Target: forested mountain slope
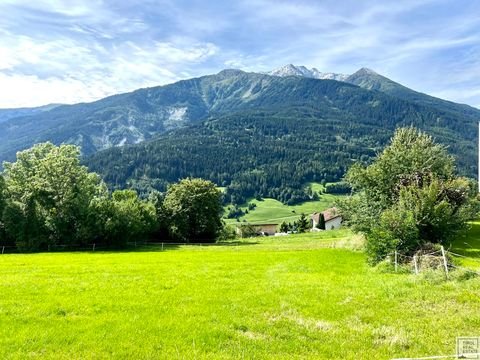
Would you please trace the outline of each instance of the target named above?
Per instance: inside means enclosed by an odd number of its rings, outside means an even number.
[[[204,119],[211,114],[228,113],[241,109],[261,106],[257,99],[263,94],[278,95],[274,101],[280,104],[283,98],[280,90],[274,89],[284,81],[276,77],[233,70],[224,70],[218,74],[187,80],[164,86],[142,89],[129,93],[112,96],[95,102],[60,106],[49,111],[30,116],[17,117],[0,124],[0,161],[12,159],[16,151],[29,147],[35,143],[49,140],[58,144],[63,142],[76,144],[81,146],[83,154],[88,155],[100,150],[112,147],[138,143],[170,130],[186,126]]]
[[[460,117],[466,116],[479,118],[480,112],[479,110],[464,104],[459,104],[449,101],[441,99],[422,93],[412,90],[379,74],[372,70],[366,68],[362,68],[345,79],[346,82],[371,90],[376,90],[417,104],[435,108],[436,110],[448,113],[453,113]]]
[[[142,190],[151,186],[164,190],[166,183],[188,176],[201,176],[227,187],[228,199],[239,203],[249,196],[269,196],[288,203],[303,200],[308,196],[301,189],[307,181],[339,180],[355,160],[368,161],[382,148],[397,126],[413,125],[426,130],[448,146],[458,160],[460,171],[465,174],[473,175],[475,171],[475,154],[476,118],[467,114],[459,117],[458,112],[450,112],[349,84],[331,80],[318,80],[295,76],[287,77],[265,77],[236,71],[222,73],[227,77],[235,77],[227,83],[236,85],[229,93],[237,93],[237,100],[230,95],[221,102],[222,106],[217,113],[211,112],[206,119],[186,128],[170,131],[146,143],[99,152],[86,161],[91,169],[102,174],[109,183],[121,187],[130,182]],[[257,86],[248,91],[248,102],[238,96],[246,93],[241,84],[254,84],[257,78]]]
[[[285,202],[295,202],[308,197],[301,188],[307,181],[339,180],[354,160],[367,161],[382,148],[397,126],[412,125],[424,129],[444,143],[457,158],[460,172],[473,176],[476,172],[476,138],[479,110],[428,96],[409,89],[367,69],[362,69],[342,81],[316,79],[300,76],[274,76],[226,69],[217,74],[113,96],[92,103],[58,106],[36,113],[28,112],[0,123],[0,160],[12,160],[17,151],[39,142],[70,143],[80,145],[90,167],[104,176],[112,186],[121,187],[133,182],[140,190],[152,187],[165,190],[166,184],[187,176],[201,176],[227,187],[229,196],[235,202],[254,195],[274,197]]]

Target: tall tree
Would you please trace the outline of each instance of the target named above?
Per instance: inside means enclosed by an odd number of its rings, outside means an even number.
[[[460,231],[466,228],[466,221],[474,216],[477,203],[474,198],[475,193],[473,183],[467,179],[456,177],[454,171],[454,161],[443,146],[436,144],[432,138],[424,133],[410,127],[397,130],[390,144],[371,165],[365,168],[357,165],[351,168],[346,177],[356,194],[339,204],[345,218],[355,230],[365,233],[367,240],[367,253],[372,264],[383,259],[386,255],[394,250],[409,254],[413,253],[427,243],[446,243]]]
[[[157,229],[157,216],[154,204],[152,202],[141,200],[135,191],[131,190],[115,190],[110,197],[102,197],[95,199],[92,203],[92,208],[95,209],[91,212],[93,224],[98,236],[98,241],[105,243],[110,246],[123,247],[130,241],[143,240]]]
[[[303,213],[302,213],[296,223],[297,231],[301,233],[306,232],[308,229],[310,224],[305,214]]]
[[[222,210],[222,194],[216,187],[214,183],[201,179],[183,179],[179,183],[169,186],[164,203],[164,207],[170,215],[170,229],[172,236],[181,240],[189,242],[204,241],[211,242],[215,240],[223,226],[221,219]]]
[[[320,213],[319,216],[319,223],[317,224],[317,228],[321,230],[325,230],[325,217],[323,213]]]
[[[3,215],[5,207],[5,198],[6,194],[5,187],[5,182],[3,176],[0,175],[0,244],[5,244],[5,240],[4,226]]]
[[[80,151],[78,147],[70,145],[56,146],[50,143],[37,144],[30,149],[17,153],[17,160],[13,163],[4,163],[4,174],[8,197],[5,221],[5,228],[8,235],[18,240],[25,247],[33,249],[50,244],[63,243],[82,243],[91,235],[87,227],[87,219],[90,209],[90,202],[96,196],[104,194],[106,190],[97,174],[89,173],[86,167],[80,165]]]

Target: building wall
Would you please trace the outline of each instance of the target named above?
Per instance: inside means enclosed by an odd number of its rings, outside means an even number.
[[[329,230],[338,229],[341,227],[342,219],[342,217],[340,216],[326,222],[325,226],[325,230]]]
[[[278,225],[274,224],[267,224],[263,225],[251,225],[255,232],[260,233],[265,233],[269,235],[274,235],[276,234]],[[243,225],[239,225],[236,227],[236,231],[237,235],[244,236],[243,230],[244,231],[246,225],[241,224]]]
[[[255,226],[258,232],[262,232],[266,233],[270,235],[274,235],[277,231],[277,225],[261,225],[259,226]]]

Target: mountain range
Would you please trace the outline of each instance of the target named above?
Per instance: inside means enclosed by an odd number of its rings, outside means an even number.
[[[227,194],[232,202],[240,202],[249,196],[271,196],[286,202],[302,201],[308,194],[302,189],[307,181],[334,181],[340,179],[353,161],[368,162],[385,144],[397,126],[412,125],[423,129],[448,146],[457,159],[460,173],[472,176],[476,173],[476,129],[480,110],[420,93],[403,86],[365,67],[350,75],[326,73],[300,66],[288,65],[267,74],[245,72],[238,70],[224,70],[219,73],[109,97],[95,102],[71,105],[56,105],[49,109],[31,109],[11,118],[12,110],[0,112],[0,160],[12,160],[16,151],[38,142],[71,143],[81,146],[87,166],[101,174],[112,187],[134,186],[143,191],[151,188],[164,189],[168,183],[187,176],[199,176],[210,179],[227,188]]]
[[[326,72],[328,73],[321,72],[315,68],[309,69],[304,66],[296,66],[292,64],[289,64],[284,66],[266,73],[267,75],[284,77],[289,76],[298,76],[317,79],[324,79],[342,81],[346,81],[349,75],[344,74],[332,73]]]

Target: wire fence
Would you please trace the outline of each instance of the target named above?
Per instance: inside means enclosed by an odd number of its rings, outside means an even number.
[[[480,259],[463,255],[446,250],[441,245],[441,249],[427,253],[419,254],[411,256],[402,254],[397,251],[389,255],[393,258],[396,273],[400,266],[405,267],[405,265],[410,266],[410,271],[418,275],[424,268],[442,268],[448,278],[450,270],[456,269],[480,275]],[[128,242],[125,247],[116,247],[111,245],[94,243],[88,244],[59,244],[49,245],[40,251],[47,252],[78,251],[107,251],[140,249],[149,249],[157,251],[163,251],[181,246],[204,247],[227,246],[236,246],[249,244],[243,241],[230,241],[213,243],[191,242],[156,242],[140,241],[138,242]],[[467,259],[470,261],[478,261],[479,265],[479,270],[477,270],[457,265],[448,260],[449,257]],[[23,253],[18,247],[9,245],[0,245],[0,255],[16,253]],[[334,248],[338,245],[334,242],[325,243],[323,247],[330,247]]]
[[[394,258],[393,259],[395,270],[397,272],[400,266],[405,266],[405,263],[411,267],[411,271],[418,275],[424,268],[433,269],[431,268],[442,269],[445,273],[446,277],[448,278],[450,270],[458,269],[478,275],[480,275],[480,270],[473,269],[462,266],[456,265],[449,260],[449,258],[460,258],[467,259],[470,261],[478,261],[479,267],[480,269],[480,259],[459,254],[446,250],[441,246],[440,250],[433,251],[429,253],[422,253],[411,256],[402,254],[397,251],[389,255]]]
[[[92,243],[90,244],[54,244],[48,245],[38,251],[45,252],[79,251],[105,251],[126,250],[147,248],[161,251],[181,246],[203,247],[222,246],[237,246],[247,243],[238,241],[226,242],[209,243],[201,242],[157,242],[140,241],[136,242],[130,242],[126,243],[126,246],[121,247],[112,245]],[[10,245],[0,245],[0,255],[16,253],[23,253],[19,247]]]

